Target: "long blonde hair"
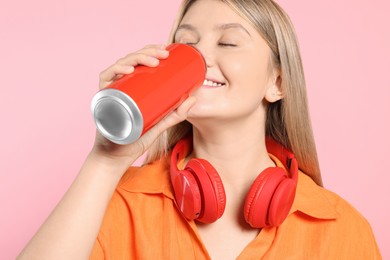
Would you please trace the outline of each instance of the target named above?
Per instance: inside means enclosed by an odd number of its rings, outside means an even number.
[[[322,186],[322,182],[316,149],[309,115],[305,79],[299,48],[293,25],[288,16],[277,3],[271,0],[219,0],[228,5],[240,15],[248,20],[266,41],[272,52],[272,60],[273,66],[280,70],[281,84],[281,88],[283,95],[283,99],[274,103],[269,104],[266,121],[266,135],[271,137],[292,151],[295,155],[299,163],[299,167],[304,173],[312,178],[318,185]],[[151,162],[165,155],[173,146],[177,141],[192,130],[191,124],[186,121],[173,127],[165,132],[160,136],[149,150],[145,163]],[[184,0],[181,6],[173,27],[169,42],[173,42],[174,35],[181,21],[189,8],[197,0]]]

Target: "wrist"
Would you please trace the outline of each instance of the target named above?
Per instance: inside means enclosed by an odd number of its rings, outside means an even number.
[[[97,171],[106,173],[110,175],[117,176],[119,179],[128,169],[132,164],[136,160],[128,157],[113,157],[105,155],[102,154],[93,150],[88,154],[86,164],[93,166]]]

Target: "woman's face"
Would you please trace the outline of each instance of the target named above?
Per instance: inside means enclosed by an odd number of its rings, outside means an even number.
[[[217,0],[197,0],[190,8],[181,22],[175,35],[175,42],[193,45],[201,52],[205,59],[207,66],[206,83],[192,94],[198,98],[194,107],[190,109],[189,118],[190,123],[198,118],[225,119],[244,119],[250,116],[264,116],[265,109],[263,100],[268,89],[273,86],[276,76],[270,68],[270,49],[258,32],[243,18],[234,11],[227,5]]]

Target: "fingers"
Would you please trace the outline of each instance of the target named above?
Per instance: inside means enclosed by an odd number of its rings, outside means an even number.
[[[114,81],[120,78],[124,75],[132,73],[135,69],[134,66],[131,66],[119,64],[114,64],[109,68],[101,73],[99,77],[100,82],[99,84],[99,88],[102,89],[106,87],[112,83]]]
[[[104,140],[102,136],[98,135],[99,138],[95,141],[97,147],[101,150],[117,158],[123,154],[142,155],[162,133],[169,128],[183,121],[187,118],[188,112],[195,103],[195,97],[189,97],[176,109],[170,113],[153,127],[138,140],[136,142],[126,146],[117,145]],[[138,51],[130,54],[120,59],[114,64],[105,70],[100,75],[100,81],[99,86],[101,89],[106,87],[112,83],[115,80],[127,74],[134,72],[136,66],[141,65],[152,67],[158,66],[160,59],[164,59],[168,57],[169,53],[166,49],[166,45],[150,45]]]
[[[160,125],[158,125],[160,131],[162,132],[175,125],[187,119],[188,114],[189,110],[193,107],[196,102],[196,98],[192,96],[190,96],[174,111],[172,112],[161,121]]]
[[[156,140],[159,135],[169,128],[185,120],[186,120],[189,110],[193,107],[196,102],[196,97],[191,96],[185,100],[178,108],[169,114],[153,127],[141,137],[138,141],[142,142],[142,146],[146,148],[146,149]]]
[[[120,145],[113,143],[104,137],[96,130],[96,135],[95,144],[93,149],[94,153],[98,154],[99,156],[103,156],[110,159],[110,161],[117,160],[116,166],[122,163],[127,165],[126,169],[133,162],[148,150],[153,143],[164,131],[173,126],[183,121],[187,118],[188,113],[196,101],[195,97],[189,97],[174,111],[169,114],[147,132],[139,139],[135,142],[128,145]]]
[[[111,84],[111,83],[124,75],[132,73],[137,65],[142,65],[150,67],[154,67],[158,66],[160,59],[164,59],[169,56],[169,52],[165,49],[167,45],[149,45],[138,51],[130,54],[120,59],[114,64],[105,70],[100,73],[99,78],[100,79],[99,86],[100,89],[104,88]]]
[[[149,64],[150,65],[156,65],[156,60],[158,63],[158,59],[164,59],[168,57],[169,53],[166,49],[166,45],[149,45],[138,51],[134,53],[131,53],[124,57],[118,60],[117,63],[130,65],[135,66],[139,64],[145,65]]]

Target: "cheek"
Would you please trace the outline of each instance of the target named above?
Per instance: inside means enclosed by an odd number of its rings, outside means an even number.
[[[263,57],[256,58],[251,55],[241,55],[237,57],[225,57],[223,62],[221,64],[221,69],[229,83],[229,86],[234,90],[244,90],[248,95],[252,95],[256,91],[258,95],[264,93],[269,77],[268,75],[269,73],[267,60]]]

